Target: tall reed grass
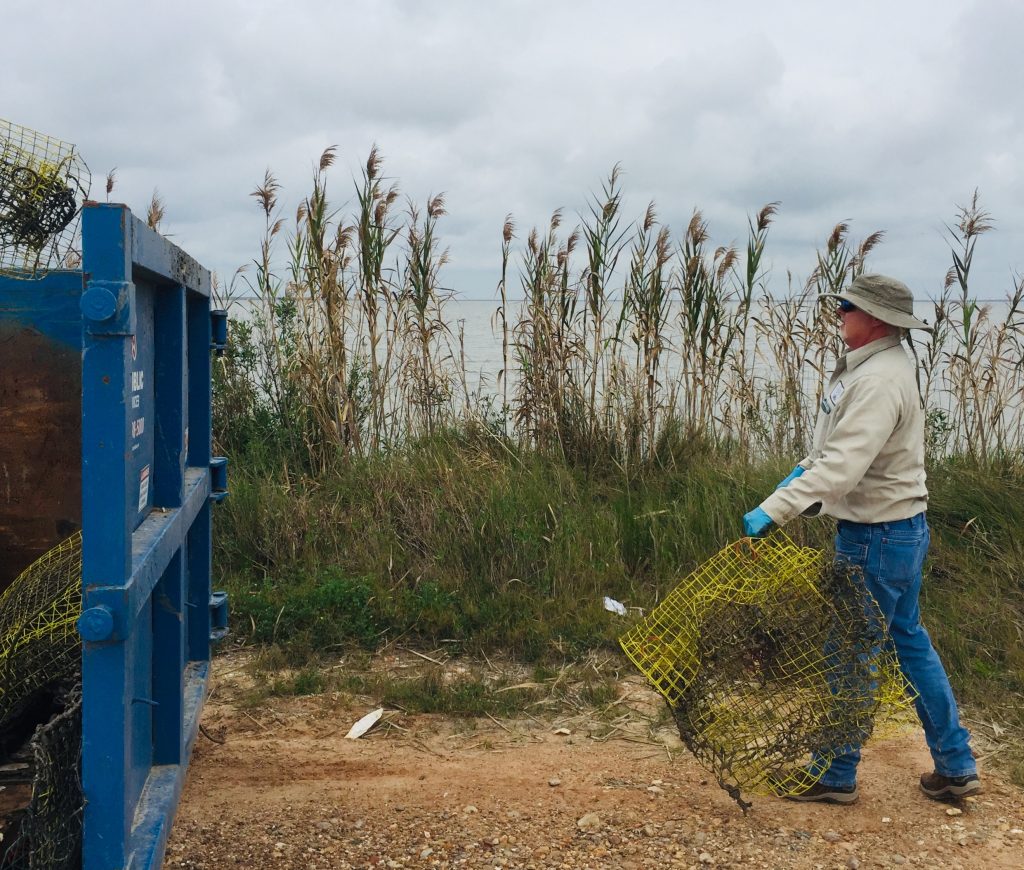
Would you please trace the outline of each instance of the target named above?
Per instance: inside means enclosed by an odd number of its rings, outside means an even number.
[[[459,335],[441,275],[448,258],[440,236],[446,209],[443,194],[399,210],[400,190],[384,173],[382,156],[374,146],[354,187],[355,213],[345,215],[327,196],[334,149],[325,150],[314,170],[311,189],[289,224],[279,211],[279,185],[270,171],[253,194],[266,220],[259,255],[230,287],[236,295],[244,285],[255,299],[255,317],[233,323],[232,351],[225,357],[217,399],[220,436],[228,448],[284,449],[294,469],[313,474],[352,456],[368,456],[457,423],[482,424],[497,437],[585,464],[607,461],[626,467],[669,461],[685,443],[716,444],[748,459],[803,455],[825,384],[841,346],[832,306],[817,304],[820,294],[838,292],[864,269],[883,232],[855,241],[845,221],[833,227],[812,259],[807,279],[779,285],[766,266],[770,228],[781,204],[769,202],[751,217],[745,247],[716,245],[704,215],[697,209],[680,235],[660,221],[653,201],[635,220],[624,213],[621,171],[616,166],[575,222],[558,208],[546,226],[527,232],[517,259],[514,217],[501,227],[499,300],[494,321],[503,352],[494,390],[471,395]],[[956,455],[983,462],[1021,456],[1021,400],[1024,393],[1024,277],[1014,277],[998,318],[972,294],[971,275],[976,246],[993,224],[974,194],[949,227],[952,265],[939,264],[932,333],[914,333],[928,415],[928,448],[933,457]],[[277,267],[285,247],[288,266]]]
[[[808,278],[779,281],[768,268],[770,230],[781,204],[770,202],[752,214],[743,246],[719,245],[699,209],[679,233],[663,223],[653,202],[634,218],[625,213],[621,171],[615,167],[576,219],[557,209],[547,223],[518,236],[513,215],[499,228],[494,328],[502,359],[491,390],[472,395],[451,291],[445,289],[444,195],[419,204],[404,199],[374,147],[354,184],[353,213],[332,204],[334,149],[327,149],[314,168],[311,188],[292,217],[282,214],[279,184],[270,171],[252,194],[265,221],[257,257],[233,279],[226,295],[251,294],[252,316],[231,319],[231,344],[216,371],[216,437],[239,466],[218,521],[218,563],[230,591],[238,635],[275,647],[299,666],[340,645],[375,647],[397,638],[485,653],[499,649],[533,661],[571,657],[613,642],[619,627],[599,605],[603,594],[646,608],[697,563],[740,534],[739,519],[806,450],[826,380],[841,346],[833,306],[817,304],[865,270],[882,232],[854,240],[846,223],[833,226],[809,261]],[[976,297],[971,280],[976,247],[993,223],[974,194],[949,225],[951,264],[938,263],[933,334],[915,337],[927,420],[933,541],[924,605],[958,691],[1005,726],[1024,730],[1022,547],[1017,532],[1024,520],[1021,408],[1024,385],[1024,278],[1015,277],[998,316]],[[793,533],[805,542],[826,547],[832,529],[819,518],[796,524]]]

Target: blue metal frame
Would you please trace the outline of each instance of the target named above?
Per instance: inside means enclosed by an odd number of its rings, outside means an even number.
[[[86,800],[82,864],[86,870],[160,867],[198,726],[209,673],[211,628],[223,629],[227,613],[223,595],[211,596],[211,502],[224,495],[223,459],[211,457],[211,347],[210,274],[120,205],[92,204],[83,209],[82,381],[83,611],[78,627],[83,639],[83,731],[82,780]]]

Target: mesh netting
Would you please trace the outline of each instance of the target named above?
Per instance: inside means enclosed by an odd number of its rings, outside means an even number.
[[[31,742],[34,776],[30,803],[18,819],[16,836],[3,846],[0,868],[16,870],[73,870],[81,867],[82,828],[84,804],[80,776],[81,736],[81,687],[77,682],[65,698],[63,712],[37,728]]]
[[[41,270],[76,266],[79,258],[75,249],[76,233],[81,204],[88,195],[91,179],[89,170],[72,145],[36,132],[28,128],[0,119],[0,272],[16,277],[35,277]]]
[[[19,575],[0,597],[0,734],[43,691],[72,679],[80,670],[81,646],[75,623],[81,611],[82,539],[79,532],[45,554]]]
[[[829,561],[821,551],[798,547],[779,530],[761,540],[745,539],[723,549],[686,578],[651,614],[619,640],[625,652],[667,701],[685,744],[744,808],[741,791],[758,794],[797,795],[812,787],[836,755],[868,739],[879,714],[897,721],[911,708],[911,691],[901,672],[879,608],[865,586],[862,570],[844,561]]]
[[[17,818],[17,835],[3,846],[0,866],[31,869],[80,867],[81,834],[83,802],[80,778],[81,733],[80,642],[75,623],[81,609],[82,542],[80,531],[42,556],[28,568],[0,595],[0,738],[18,733],[22,719],[56,708],[63,711],[36,728],[30,742],[33,777],[31,802]]]

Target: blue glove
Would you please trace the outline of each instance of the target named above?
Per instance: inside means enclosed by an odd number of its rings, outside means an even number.
[[[758,538],[764,536],[771,528],[775,523],[766,512],[759,507],[758,506],[743,516],[743,521],[744,532],[746,536]]]
[[[776,487],[776,489],[787,486],[790,482],[799,477],[807,470],[802,465],[797,465],[790,474],[785,477]]]

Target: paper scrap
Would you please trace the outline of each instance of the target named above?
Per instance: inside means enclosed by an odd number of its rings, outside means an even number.
[[[622,603],[607,596],[603,598],[604,609],[620,616],[627,616],[627,608]]]
[[[346,739],[357,739],[362,736],[374,726],[381,718],[383,714],[383,708],[379,708],[362,717],[354,724],[346,735]]]

